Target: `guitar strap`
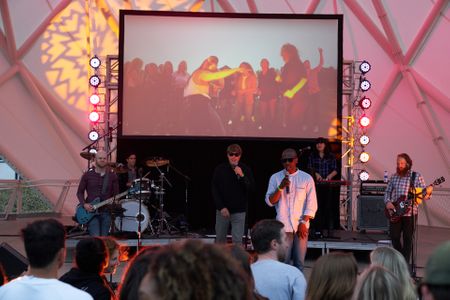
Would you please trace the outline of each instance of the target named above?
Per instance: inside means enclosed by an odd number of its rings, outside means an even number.
[[[102,188],[101,197],[102,195],[102,200],[107,198],[106,196],[107,190],[108,192],[109,178],[109,170],[107,170],[103,178]]]

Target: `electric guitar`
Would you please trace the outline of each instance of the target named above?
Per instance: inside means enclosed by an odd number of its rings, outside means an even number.
[[[407,211],[413,203],[414,200],[416,204],[421,204],[424,196],[426,195],[426,188],[415,188],[414,190],[412,189],[409,191],[407,196],[404,195],[399,197],[393,204],[395,206],[395,210],[385,208],[385,214],[388,219],[393,223],[397,223],[400,219]],[[432,184],[428,185],[433,186],[438,185],[446,181],[444,177],[437,178]]]
[[[77,205],[76,213],[75,216],[77,220],[78,223],[82,225],[87,223],[94,217],[97,212],[98,211],[96,210],[105,205],[110,204],[116,199],[119,199],[127,194],[132,192],[133,188],[123,192],[119,194],[107,199],[101,202],[99,197],[98,197],[91,202],[90,203],[93,207],[94,211],[88,211],[80,204]]]

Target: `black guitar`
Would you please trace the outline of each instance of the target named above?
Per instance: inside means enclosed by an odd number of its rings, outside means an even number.
[[[407,196],[404,195],[399,197],[393,204],[395,206],[395,210],[385,208],[385,214],[388,219],[393,223],[397,223],[404,214],[406,213],[410,206],[412,206],[414,199],[418,205],[421,203],[423,198],[426,194],[426,188],[415,188],[414,190],[410,190]],[[446,181],[444,177],[437,178],[432,184],[428,186],[433,186],[438,185]]]

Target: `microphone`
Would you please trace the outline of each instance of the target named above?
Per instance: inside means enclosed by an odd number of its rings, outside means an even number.
[[[305,151],[311,150],[311,146],[306,146],[308,147],[301,148],[298,150],[300,154],[301,153]]]
[[[235,168],[239,165],[235,164],[234,164],[231,165],[234,172]],[[240,179],[240,177],[236,172],[237,179]]]
[[[286,192],[286,194],[289,194],[290,193],[290,189],[288,184],[285,188]],[[289,173],[290,172],[286,171],[285,176],[285,178],[289,178]]]

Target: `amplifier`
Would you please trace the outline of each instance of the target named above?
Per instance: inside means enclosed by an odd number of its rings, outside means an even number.
[[[360,190],[360,194],[363,195],[373,195],[384,196],[386,188],[387,188],[387,183],[381,180],[369,180],[365,181],[361,182]]]

